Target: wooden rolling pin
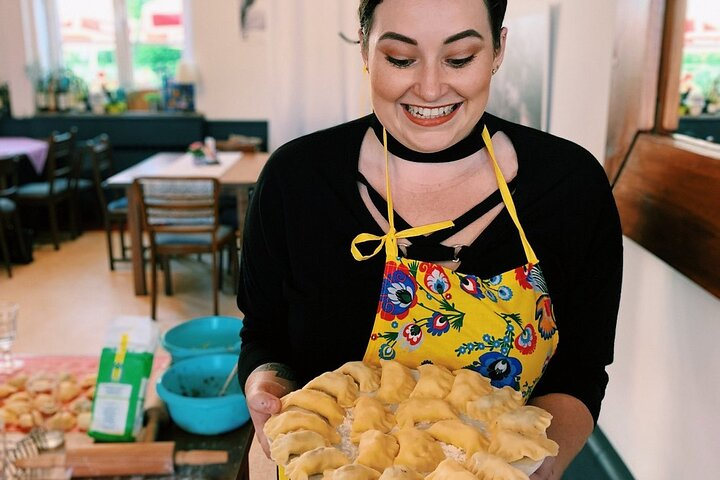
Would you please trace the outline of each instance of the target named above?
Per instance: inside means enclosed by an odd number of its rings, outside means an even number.
[[[44,453],[37,456],[15,460],[15,466],[19,468],[44,468],[59,467],[72,468],[73,477],[112,476],[151,474],[173,474],[175,465],[200,465],[228,463],[228,452],[221,450],[194,450],[174,452],[175,442],[150,442],[148,443],[122,443],[96,444],[85,447],[70,448],[61,453]]]

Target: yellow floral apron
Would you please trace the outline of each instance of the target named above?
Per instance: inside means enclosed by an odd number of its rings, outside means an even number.
[[[528,263],[489,279],[455,272],[433,263],[399,257],[397,240],[425,235],[452,226],[451,220],[396,232],[395,228],[388,170],[387,136],[384,129],[387,199],[389,230],[384,236],[362,233],[352,241],[351,252],[356,260],[361,261],[373,257],[385,246],[386,261],[378,308],[369,342],[363,361],[379,365],[379,359],[394,359],[413,369],[424,362],[443,365],[451,369],[469,368],[487,377],[497,389],[508,385],[521,392],[526,401],[543,372],[558,345],[558,335],[551,302],[538,261],[519,222],[511,195],[497,163],[488,130],[484,127],[482,135],[492,162],[503,201],[517,229]],[[362,255],[356,245],[367,241],[378,241],[380,245],[369,255]],[[287,480],[283,468],[278,467],[278,480]]]
[[[424,235],[452,226],[452,222],[442,222],[396,232],[394,227],[393,206],[389,183],[387,146],[385,150],[387,203],[389,228],[387,235],[360,234],[352,241],[351,252],[356,260],[361,261],[376,255],[385,245],[386,261],[377,312],[364,361],[378,365],[380,359],[394,359],[412,368],[424,363],[441,364],[451,369],[470,368],[489,378],[495,387],[512,386],[527,399],[540,378],[558,343],[558,335],[551,302],[539,264],[519,222],[512,197],[497,163],[488,130],[484,127],[482,135],[493,165],[502,199],[518,231],[527,260],[526,264],[488,279],[456,272],[433,263],[399,257],[397,240]],[[357,248],[357,244],[368,241],[380,241],[373,254],[363,256]]]

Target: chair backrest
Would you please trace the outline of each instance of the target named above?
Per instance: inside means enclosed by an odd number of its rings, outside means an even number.
[[[13,197],[18,189],[18,179],[17,166],[20,159],[16,156],[14,157],[8,157],[0,158],[0,197]]]
[[[69,132],[59,133],[54,131],[48,140],[49,145],[46,166],[46,179],[50,184],[51,193],[55,185],[55,181],[59,179],[66,179],[70,184],[74,181],[78,172],[78,164],[75,149],[75,145],[77,130],[74,126]]]
[[[108,200],[104,187],[105,180],[114,174],[112,154],[112,149],[108,134],[102,134],[82,143],[78,150],[79,155],[82,160],[89,158],[90,162],[90,170],[92,174],[92,179],[100,204],[103,208],[107,206]]]
[[[180,233],[184,234],[201,233],[211,233],[215,242],[215,233],[219,225],[218,214],[218,204],[220,189],[219,181],[215,178],[199,177],[141,177],[134,181],[135,194],[140,201],[143,224],[146,231],[151,234],[151,238],[156,233]]]

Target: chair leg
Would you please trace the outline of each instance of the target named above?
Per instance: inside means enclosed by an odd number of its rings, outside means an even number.
[[[153,248],[151,248],[150,262],[151,264],[151,292],[152,297],[151,302],[151,319],[156,320],[157,291],[157,271],[155,253]]]
[[[211,254],[212,268],[213,306],[214,315],[218,315],[219,308],[218,307],[218,283],[219,285],[218,276],[218,268],[217,253],[215,249],[213,249]]]
[[[13,221],[15,228],[17,238],[18,246],[20,253],[23,258],[29,258],[29,253],[28,248],[32,249],[32,245],[28,246],[25,243],[22,233],[23,232],[19,214],[16,209],[13,215]]]
[[[79,209],[78,196],[76,191],[68,200],[68,212],[70,227],[70,235],[72,239],[76,238],[80,235],[79,218],[80,214]]]
[[[55,250],[59,250],[59,237],[57,220],[57,216],[56,207],[54,203],[50,203],[48,207],[49,215],[49,219],[51,230],[51,234]]]
[[[165,292],[166,296],[172,296],[173,294],[171,275],[170,262],[171,258],[170,255],[162,255],[161,260],[162,267],[164,274],[164,278]]]
[[[106,235],[106,240],[108,252],[108,258],[111,272],[115,270],[114,265],[114,258],[112,236],[112,224],[106,217],[104,220],[104,224]]]
[[[127,250],[128,248],[125,242],[125,235],[126,223],[123,221],[119,223],[119,235],[121,251],[121,257],[124,261],[128,259],[127,254]]]
[[[8,273],[8,277],[12,279],[12,271],[10,259],[9,251],[5,235],[5,228],[3,219],[0,216],[0,251],[3,257],[5,266]]]

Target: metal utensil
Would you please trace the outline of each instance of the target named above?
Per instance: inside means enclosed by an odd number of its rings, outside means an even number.
[[[220,397],[224,396],[231,382],[236,375],[238,366],[237,363],[236,363],[228,376],[219,392],[218,396]]]

